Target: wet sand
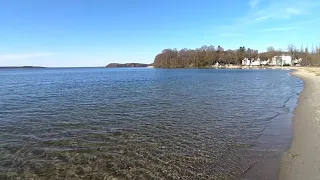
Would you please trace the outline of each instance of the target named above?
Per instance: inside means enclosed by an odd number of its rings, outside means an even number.
[[[291,147],[283,156],[281,160],[280,176],[279,177],[280,180],[320,180],[320,68],[303,67],[291,68],[297,70],[291,74],[303,80],[304,84],[304,90],[300,93],[297,106],[294,112],[293,125],[293,141]]]

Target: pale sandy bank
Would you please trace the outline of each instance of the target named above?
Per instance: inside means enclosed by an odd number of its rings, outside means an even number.
[[[298,103],[294,113],[293,125],[294,133],[293,141],[291,147],[288,152],[285,153],[281,160],[280,180],[320,180],[320,75],[320,68],[293,68],[298,70],[292,73],[304,81],[304,90],[300,93]]]

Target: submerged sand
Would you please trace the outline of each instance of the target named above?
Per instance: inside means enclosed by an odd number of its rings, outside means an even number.
[[[293,141],[290,149],[284,155],[281,160],[280,180],[320,180],[320,68],[308,68],[302,67],[300,68],[294,68],[298,70],[292,73],[292,74],[303,80],[304,84],[304,90],[300,94],[297,106],[294,112],[293,126],[294,130]]]

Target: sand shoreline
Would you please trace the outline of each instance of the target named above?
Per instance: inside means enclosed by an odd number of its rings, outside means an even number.
[[[293,126],[293,141],[289,150],[285,153],[281,159],[280,173],[279,180],[315,180],[320,179],[320,75],[320,68],[304,67],[295,68],[289,68],[297,70],[291,74],[303,80],[304,84],[304,89],[299,95],[298,103],[294,111]]]

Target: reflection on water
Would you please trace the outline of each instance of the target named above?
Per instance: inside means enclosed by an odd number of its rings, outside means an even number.
[[[255,159],[250,153],[260,137],[273,119],[289,112],[295,104],[289,100],[296,97],[302,86],[300,81],[289,76],[287,71],[273,70],[205,70],[125,69],[81,68],[78,69],[4,70],[0,70],[0,179],[118,179],[224,179],[237,178],[251,166]],[[289,117],[286,123],[291,123]]]

